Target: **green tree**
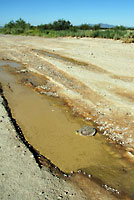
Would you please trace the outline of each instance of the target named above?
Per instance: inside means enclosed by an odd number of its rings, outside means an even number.
[[[91,28],[91,26],[87,24],[83,24],[79,26],[79,29],[84,30],[90,30]]]
[[[93,26],[93,30],[97,30],[101,29],[101,25],[100,24],[96,24]]]
[[[126,27],[121,25],[119,26],[115,26],[114,29],[117,30],[126,30]]]
[[[9,23],[4,26],[5,33],[10,34],[18,34],[23,33],[27,30],[30,29],[30,24],[25,22],[24,20],[20,18],[20,19],[15,21],[15,23],[13,20],[9,22]]]
[[[11,34],[12,32],[12,28],[13,30],[15,26],[15,22],[12,20],[7,24],[5,24],[4,28],[4,32],[7,34]]]
[[[52,25],[54,30],[66,30],[70,28],[72,26],[70,21],[67,21],[63,19],[58,19],[60,20],[54,21]]]
[[[50,23],[48,24],[42,24],[37,26],[40,31],[49,30],[53,29],[53,25]]]

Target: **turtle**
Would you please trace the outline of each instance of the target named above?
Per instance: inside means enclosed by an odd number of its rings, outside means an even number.
[[[98,131],[94,128],[90,126],[84,126],[78,130],[76,130],[76,132],[84,136],[95,136],[97,132]]]

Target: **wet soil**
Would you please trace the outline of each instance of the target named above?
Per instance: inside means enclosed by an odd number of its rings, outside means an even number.
[[[8,103],[4,95],[1,86],[0,89],[0,139],[0,160],[1,158],[0,167],[0,200],[13,200],[17,199],[26,200],[30,199],[34,200],[41,199],[39,200],[50,199],[56,200],[62,198],[66,200],[85,200],[87,199],[83,193],[80,189],[69,182],[54,175],[54,174],[50,173],[49,168],[45,167],[40,168],[37,164],[39,164],[38,159],[36,159],[37,163],[35,162],[35,158],[37,158],[38,152],[25,140],[21,129],[12,116],[11,111],[8,105]]]
[[[133,165],[125,161],[122,157],[123,152],[116,149],[110,144],[102,134],[98,132],[95,137],[86,137],[75,134],[75,131],[85,124],[88,125],[93,126],[92,122],[88,122],[79,117],[73,117],[70,109],[64,105],[64,102],[58,98],[49,97],[36,93],[35,90],[39,85],[46,85],[48,80],[21,70],[21,66],[16,64],[16,66],[9,62],[4,65],[6,66],[0,68],[0,78],[4,88],[4,93],[12,110],[13,115],[22,129],[26,139],[38,152],[46,157],[63,172],[69,174],[75,172],[79,172],[83,173],[90,178],[92,177],[102,184],[105,189],[117,195],[125,193],[129,196],[133,198],[133,176],[134,178],[133,169]],[[13,68],[9,67],[9,64],[15,67]]]
[[[88,120],[89,119],[96,123],[97,128],[114,141],[126,147],[134,148],[134,137],[133,133],[134,125],[134,111],[133,102],[134,72],[133,68],[134,62],[133,55],[134,45],[132,44],[127,45],[123,44],[119,41],[100,39],[96,39],[86,38],[82,39],[68,38],[47,38],[18,36],[4,35],[0,35],[0,58],[14,60],[24,64],[29,70],[45,76],[53,85],[53,92],[48,94],[51,95],[57,96],[66,98],[67,103],[75,112],[80,114]],[[130,153],[134,150],[132,148],[127,155],[130,159],[134,156]]]

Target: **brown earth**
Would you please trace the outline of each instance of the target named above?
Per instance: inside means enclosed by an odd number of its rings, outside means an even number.
[[[134,49],[134,44],[125,44],[120,41],[101,39],[85,38],[81,39],[73,38],[46,38],[26,36],[20,36],[0,35],[0,59],[7,59],[16,61],[22,63],[31,71],[45,75],[51,84],[51,89],[57,92],[58,96],[65,98],[68,105],[72,107],[73,111],[80,114],[86,118],[86,120],[91,120],[96,123],[96,127],[115,141],[115,140],[122,145],[134,147],[134,136],[133,132],[134,128],[134,109],[133,102],[134,70],[134,59],[133,55]]]
[[[72,38],[61,38],[49,39],[37,37],[21,36],[0,35],[0,60],[13,60],[24,64],[27,69],[34,72],[45,76],[48,80],[47,86],[38,86],[35,90],[42,92],[49,92],[57,96],[64,98],[67,104],[72,107],[74,113],[84,116],[86,120],[90,120],[95,122],[97,128],[110,137],[122,145],[127,146],[128,152],[124,156],[133,160],[134,149],[130,147],[134,147],[134,134],[133,136],[134,124],[133,87],[134,71],[133,67],[134,61],[133,56],[134,44],[124,44],[120,41],[86,38],[82,39]],[[82,186],[80,185],[81,190],[86,191],[86,197],[76,189],[71,190],[72,186],[67,184],[48,173],[46,168],[40,171],[29,151],[16,139],[16,135],[10,124],[6,113],[2,105],[0,103],[1,111],[0,115],[6,117],[4,118],[8,121],[1,123],[1,142],[2,150],[0,155],[3,160],[0,171],[2,175],[0,187],[1,199],[26,199],[28,193],[32,199],[43,199],[47,196],[48,199],[60,199],[62,195],[66,199],[117,199],[95,183],[88,180],[91,188],[87,188],[87,182],[81,177],[76,175],[75,179],[74,179],[78,186],[82,180]],[[20,180],[20,171],[25,169],[22,180]],[[18,160],[18,165],[14,165],[14,160]],[[16,146],[19,146],[20,151],[16,151]],[[29,174],[29,182],[25,180]],[[31,164],[26,169],[27,163]],[[23,156],[23,150],[27,155]],[[26,160],[20,158],[24,156]],[[9,125],[5,127],[6,122]],[[15,159],[6,159],[9,157]],[[76,193],[73,197],[70,195]],[[36,181],[40,184],[37,186]],[[45,189],[45,193],[41,192]],[[67,194],[63,191],[68,191]],[[29,184],[30,181],[33,185]]]

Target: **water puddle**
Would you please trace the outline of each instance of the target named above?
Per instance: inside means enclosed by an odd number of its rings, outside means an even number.
[[[22,67],[22,65],[18,63],[11,61],[6,61],[2,60],[4,61],[0,61],[0,67],[3,66],[8,65],[14,68],[18,68],[18,69]]]
[[[75,131],[85,125],[92,125],[91,123],[87,122],[80,118],[72,116],[72,114],[68,107],[64,106],[64,102],[57,98],[54,98],[39,94],[22,84],[23,80],[31,81],[35,84],[45,84],[47,80],[29,73],[16,73],[15,71],[20,70],[20,65],[15,65],[9,62],[8,65],[2,61],[0,64],[0,81],[3,85],[5,95],[11,108],[13,116],[23,131],[26,138],[33,147],[50,160],[55,165],[59,167],[63,172],[67,173],[76,172],[80,170],[88,175],[92,174],[93,177],[99,179],[103,183],[113,188],[115,188],[119,191],[123,191],[131,197],[134,197],[134,192],[133,188],[134,182],[134,166],[123,159],[119,151],[110,144],[107,141],[99,132],[93,137],[86,137],[76,134]]]
[[[62,56],[54,53],[49,52],[42,50],[32,50],[34,51],[45,56],[46,56],[57,59],[58,60],[60,60],[66,62],[70,64],[78,65],[83,66],[81,65],[85,66],[88,66],[88,64],[84,62],[75,60],[71,58]]]

